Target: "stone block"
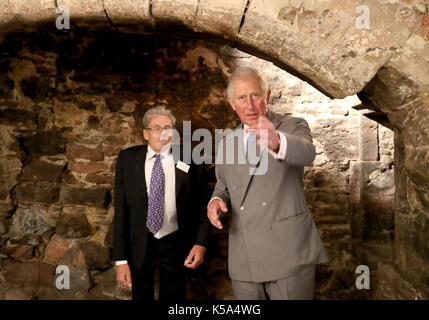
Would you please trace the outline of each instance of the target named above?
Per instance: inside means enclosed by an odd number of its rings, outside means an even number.
[[[386,170],[385,167],[383,172],[383,168],[386,164],[381,161],[379,168],[380,169],[372,171],[367,178],[366,182],[365,191],[371,194],[384,194],[390,196],[392,196],[394,192],[394,175],[393,170]]]
[[[328,169],[327,167],[321,169],[317,168],[310,168],[305,171],[304,182],[305,180],[305,186],[307,190],[330,190],[338,192],[348,192],[348,179],[349,173],[341,171],[340,168],[334,166]]]
[[[20,152],[19,143],[14,134],[12,130],[6,127],[1,126],[0,129],[0,155],[1,157],[6,156],[19,156]],[[0,123],[4,123],[1,120]]]
[[[89,162],[91,163],[83,162],[71,162],[73,163],[69,163],[68,167],[70,171],[73,171],[79,173],[85,173],[89,174],[106,172],[110,169],[109,168],[106,164],[97,162]]]
[[[15,260],[20,261],[24,261],[29,260],[34,257],[35,250],[35,246],[34,245],[22,244],[24,245],[19,245],[8,247],[7,246],[6,251],[7,255]]]
[[[153,20],[151,16],[150,9],[151,1],[147,0],[125,0],[121,1],[113,0],[104,0],[103,2],[105,10],[108,16],[112,21],[120,30],[124,32],[131,31],[144,31],[150,28],[153,24]]]
[[[395,268],[395,267],[389,264],[380,263],[380,264],[377,270],[377,285],[374,289],[374,299],[391,300],[415,300],[423,298],[419,290],[403,277]]]
[[[48,261],[55,263],[57,263],[63,259],[63,258],[66,253],[70,248],[73,242],[71,239],[66,239],[62,238],[59,234],[55,233],[51,238],[46,247],[44,253],[44,258]]]
[[[156,27],[162,29],[170,27],[174,25],[176,26],[174,30],[178,30],[182,29],[193,30],[195,25],[195,15],[198,9],[198,0],[181,0],[172,2],[167,0],[159,0],[161,1],[152,2],[152,8],[151,13],[155,21]]]
[[[109,249],[103,246],[99,243],[94,241],[81,241],[79,243],[79,247],[82,252],[84,256],[86,265],[90,269],[103,269],[109,266],[110,258],[110,253]]]
[[[359,119],[360,124],[358,133],[359,135],[358,139],[359,147],[359,156],[361,160],[366,161],[375,161],[379,160],[378,147],[378,124],[374,121],[366,118],[362,115]]]
[[[8,232],[9,231],[10,219],[7,219],[1,218],[1,213],[0,215],[0,236]]]
[[[367,239],[371,238],[372,239],[388,240],[389,236],[388,235],[389,232],[393,232],[394,228],[394,199],[392,195],[388,196],[381,194],[373,194],[367,193],[363,196],[364,208],[364,233],[365,233],[364,237]]]
[[[0,37],[1,41],[10,38],[8,33],[13,32],[28,32],[28,28],[20,21],[16,17],[12,11],[10,5],[9,1],[0,1]]]
[[[218,36],[235,41],[237,37],[241,21],[247,4],[247,0],[228,1],[220,3],[220,2],[212,0],[200,0],[198,3],[197,13],[195,17],[195,27],[198,32],[204,32],[217,35]]]
[[[57,16],[55,12],[55,1],[51,0],[39,1],[41,0],[18,0],[10,3],[10,9],[15,15],[21,21],[27,24],[38,23],[42,21],[49,21],[54,25]]]
[[[424,187],[429,188],[429,146],[419,146],[407,144],[405,150],[405,157],[404,166],[408,177],[410,177],[413,181],[415,183]]]
[[[394,139],[395,148],[394,149],[394,155],[395,163],[394,170],[395,192],[395,210],[399,212],[409,212],[410,208],[407,197],[407,187],[408,183],[407,181],[407,177],[404,173],[405,151],[405,147],[404,143],[403,136],[399,134],[395,134]]]
[[[59,290],[59,293],[65,298],[71,299],[75,298],[80,294],[88,292],[92,285],[92,281],[88,271],[86,268],[81,268],[73,266],[69,266],[70,270],[70,289],[66,290]]]
[[[0,201],[0,218],[9,218],[15,209],[15,207],[13,203],[8,201]]]
[[[91,289],[91,295],[92,299],[108,299],[106,298],[125,300],[130,300],[132,293],[130,288],[125,288],[119,285],[116,279],[116,267],[112,267],[100,274],[97,286],[93,289]]]
[[[22,139],[22,145],[27,153],[31,156],[37,157],[47,155],[54,155],[59,154],[64,152],[66,140],[62,137],[60,133],[56,131],[46,131],[35,134],[36,135],[25,138]]]
[[[21,175],[20,178],[23,181],[46,181],[55,182],[59,181],[61,175],[65,165],[58,165],[36,159],[25,166]]]
[[[29,288],[28,284],[26,288],[24,288],[21,286],[16,285],[12,285],[8,287],[7,291],[4,296],[4,300],[10,300],[14,301],[19,300],[30,300],[34,298],[35,294],[34,294],[36,290],[35,289],[33,285]]]
[[[87,270],[88,268],[85,261],[85,257],[82,251],[80,250],[79,245],[76,241],[72,246],[65,254],[63,258],[60,262],[60,264],[65,265],[69,267],[72,266],[81,269],[85,269]]]
[[[70,20],[74,22],[72,23],[78,27],[109,28],[112,27],[107,18],[104,10],[103,1],[99,0],[90,0],[86,1],[78,0],[57,0],[56,2],[58,6],[66,6],[69,8]]]
[[[47,217],[49,208],[41,206],[32,206],[28,207],[19,205],[17,209],[13,215],[12,215],[10,228],[9,231],[11,237],[23,237],[29,235],[31,236],[40,235],[50,230],[54,229],[55,225],[53,221]]]
[[[305,193],[308,207],[314,218],[317,225],[324,224],[328,224],[332,225],[344,223],[349,223],[350,216],[349,207],[349,195],[346,193],[330,192],[322,188],[318,190],[305,191]]]
[[[326,61],[331,53],[331,49],[337,44],[337,40],[349,26],[348,21],[356,16],[355,9],[345,6],[338,10],[331,8],[327,2],[313,2],[299,3],[295,9],[289,4],[282,2],[257,0],[250,3],[239,37],[240,41],[248,46],[264,48],[264,54],[278,58],[283,68],[291,70],[290,72],[307,80],[314,86],[327,95],[342,98],[353,93],[352,83],[356,84],[356,76],[352,76],[338,65],[334,68],[324,71],[322,66],[315,61],[320,60]],[[320,50],[321,46],[327,50]],[[349,79],[345,80],[345,73]]]
[[[323,73],[331,71],[333,75],[340,77],[341,70],[346,73],[349,73],[347,77],[340,80],[344,85],[351,87],[357,85],[362,88],[377,74],[382,66],[394,55],[397,48],[402,47],[407,39],[409,32],[404,24],[398,23],[393,23],[392,16],[395,16],[398,4],[386,3],[382,4],[378,1],[369,0],[361,3],[353,2],[343,2],[337,1],[333,3],[330,9],[330,15],[334,15],[334,19],[341,17],[346,18],[339,22],[342,27],[347,27],[335,37],[335,50],[330,51],[325,64],[321,68]],[[368,25],[363,27],[359,24],[365,17],[363,12],[357,10],[359,5],[363,5],[369,10]],[[377,37],[376,34],[382,33],[386,33],[386,37]],[[344,13],[347,10],[350,14],[345,17]]]
[[[2,30],[5,26],[9,26],[9,29],[11,24],[19,23],[16,18],[12,10],[11,11],[11,6],[8,1],[4,1],[0,2],[0,25]]]
[[[321,145],[322,150],[321,150],[330,161],[342,161],[345,159],[356,159],[358,155],[358,151],[356,143],[357,139],[357,124],[355,121],[344,118],[333,118],[320,119],[317,124],[312,126],[312,132],[315,141]]]
[[[340,246],[342,241],[343,242],[347,242],[347,244],[350,240],[350,226],[347,224],[338,224],[334,225],[322,225],[318,227],[320,235],[324,242],[333,244],[336,247]]]
[[[124,97],[120,96],[112,96],[110,97],[106,97],[106,103],[111,113],[112,112],[116,112],[121,111],[122,108],[126,100]]]
[[[103,245],[108,248],[113,248],[113,232],[114,234],[113,227],[113,219],[109,224],[108,230]]]
[[[13,191],[14,197],[17,201],[28,201],[48,203],[53,203],[58,200],[59,194],[60,189],[58,184],[47,182],[40,182],[36,183],[28,182],[24,182],[15,187]]]
[[[56,229],[57,234],[64,238],[80,238],[89,236],[91,229],[87,219],[84,213],[80,212],[70,213],[64,214],[57,220]]]
[[[424,291],[429,292],[429,235],[427,231],[427,227],[429,223],[429,218],[427,214],[423,213],[414,216],[414,217],[407,214],[395,213],[395,259],[400,271],[408,281],[417,286]]]
[[[95,112],[81,109],[78,106],[79,103],[89,102],[93,102],[97,104],[101,103],[104,99],[100,97],[88,99],[82,98],[77,101],[69,101],[60,97],[53,97],[53,126],[62,129],[64,138],[68,139],[69,142],[76,141],[80,143],[88,138],[87,125],[89,117],[94,116]],[[92,140],[89,144],[95,144]]]
[[[22,79],[20,85],[22,93],[29,98],[36,102],[42,101],[49,97],[53,93],[53,89],[51,86],[50,78],[45,76],[41,77],[32,76]]]
[[[0,109],[0,123],[6,125],[10,125],[32,129],[36,128],[35,127],[36,113],[26,110],[21,110],[13,108]]]
[[[39,280],[38,282],[39,286],[43,286],[52,287],[55,285],[55,280],[56,278],[55,274],[56,266],[53,264],[48,263],[44,262],[39,262]]]
[[[13,81],[5,74],[1,75],[0,76],[0,98],[6,99],[10,99],[12,97],[12,93],[15,85]]]
[[[55,265],[49,264],[42,262],[18,262],[11,260],[4,264],[4,266],[1,272],[6,282],[10,283],[24,286],[33,285],[51,285],[54,283],[54,279]]]
[[[113,144],[107,144],[103,143],[102,150],[103,154],[106,156],[114,156],[118,155],[121,150],[122,150],[122,146],[121,145]]]
[[[114,182],[114,176],[110,176],[98,174],[89,173],[86,177],[85,180],[92,183],[101,184],[108,184],[113,186]]]
[[[394,134],[393,130],[391,130],[383,126],[379,126],[379,140],[380,154],[383,155],[393,155],[394,149]]]
[[[12,187],[16,184],[18,175],[22,169],[22,163],[20,159],[13,157],[2,157],[0,160],[0,178],[1,184],[0,188],[8,192],[9,192]],[[5,198],[2,199],[5,200]]]
[[[74,187],[67,185],[63,185],[60,191],[59,202],[62,203],[78,204],[83,205],[102,206],[106,206],[110,201],[110,194],[108,189],[104,188],[84,188]]]

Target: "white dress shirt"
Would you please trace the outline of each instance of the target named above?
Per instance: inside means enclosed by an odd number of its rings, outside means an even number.
[[[161,164],[164,172],[165,180],[165,193],[164,220],[162,228],[153,236],[158,239],[159,239],[178,230],[175,188],[175,168],[173,156],[169,148],[160,153],[161,157]],[[155,161],[155,153],[152,148],[148,145],[145,164],[145,172],[146,186],[148,197],[150,190],[150,184],[152,171]],[[127,260],[122,260],[120,261],[116,261],[116,265],[127,264]]]

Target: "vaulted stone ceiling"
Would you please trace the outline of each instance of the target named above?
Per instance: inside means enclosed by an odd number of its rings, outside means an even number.
[[[366,107],[385,113],[395,131],[395,172],[396,188],[395,219],[397,263],[411,281],[427,287],[428,260],[427,226],[429,222],[429,6],[422,0],[324,0],[318,1],[234,0],[226,1],[204,0],[84,0],[0,0],[0,41],[10,41],[16,33],[29,33],[33,31],[55,30],[55,21],[59,15],[55,10],[57,6],[68,6],[72,29],[98,28],[115,30],[125,33],[148,33],[165,32],[216,39],[267,60],[309,82],[330,97],[340,98],[357,93]],[[415,230],[411,234],[405,230]]]

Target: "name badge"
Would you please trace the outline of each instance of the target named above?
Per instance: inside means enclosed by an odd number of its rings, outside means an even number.
[[[185,163],[181,161],[178,161],[177,165],[175,166],[179,169],[187,173],[188,173],[190,166]]]

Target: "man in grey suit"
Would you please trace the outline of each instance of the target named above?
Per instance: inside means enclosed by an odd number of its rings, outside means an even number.
[[[327,262],[328,257],[311,214],[307,207],[303,191],[303,180],[304,166],[311,165],[315,157],[315,151],[309,126],[304,119],[288,116],[282,116],[267,109],[271,93],[266,82],[255,68],[239,68],[231,75],[227,89],[228,101],[243,123],[231,133],[238,137],[235,147],[228,149],[226,141],[228,136],[220,143],[218,151],[242,155],[250,151],[251,137],[256,137],[259,154],[259,160],[255,167],[260,167],[265,152],[265,168],[262,174],[252,174],[250,161],[241,164],[236,161],[231,164],[224,161],[217,161],[215,170],[217,181],[212,197],[208,205],[207,215],[213,225],[219,229],[223,228],[221,215],[230,215],[228,267],[234,293],[237,299],[275,299],[313,299],[315,264]]]

